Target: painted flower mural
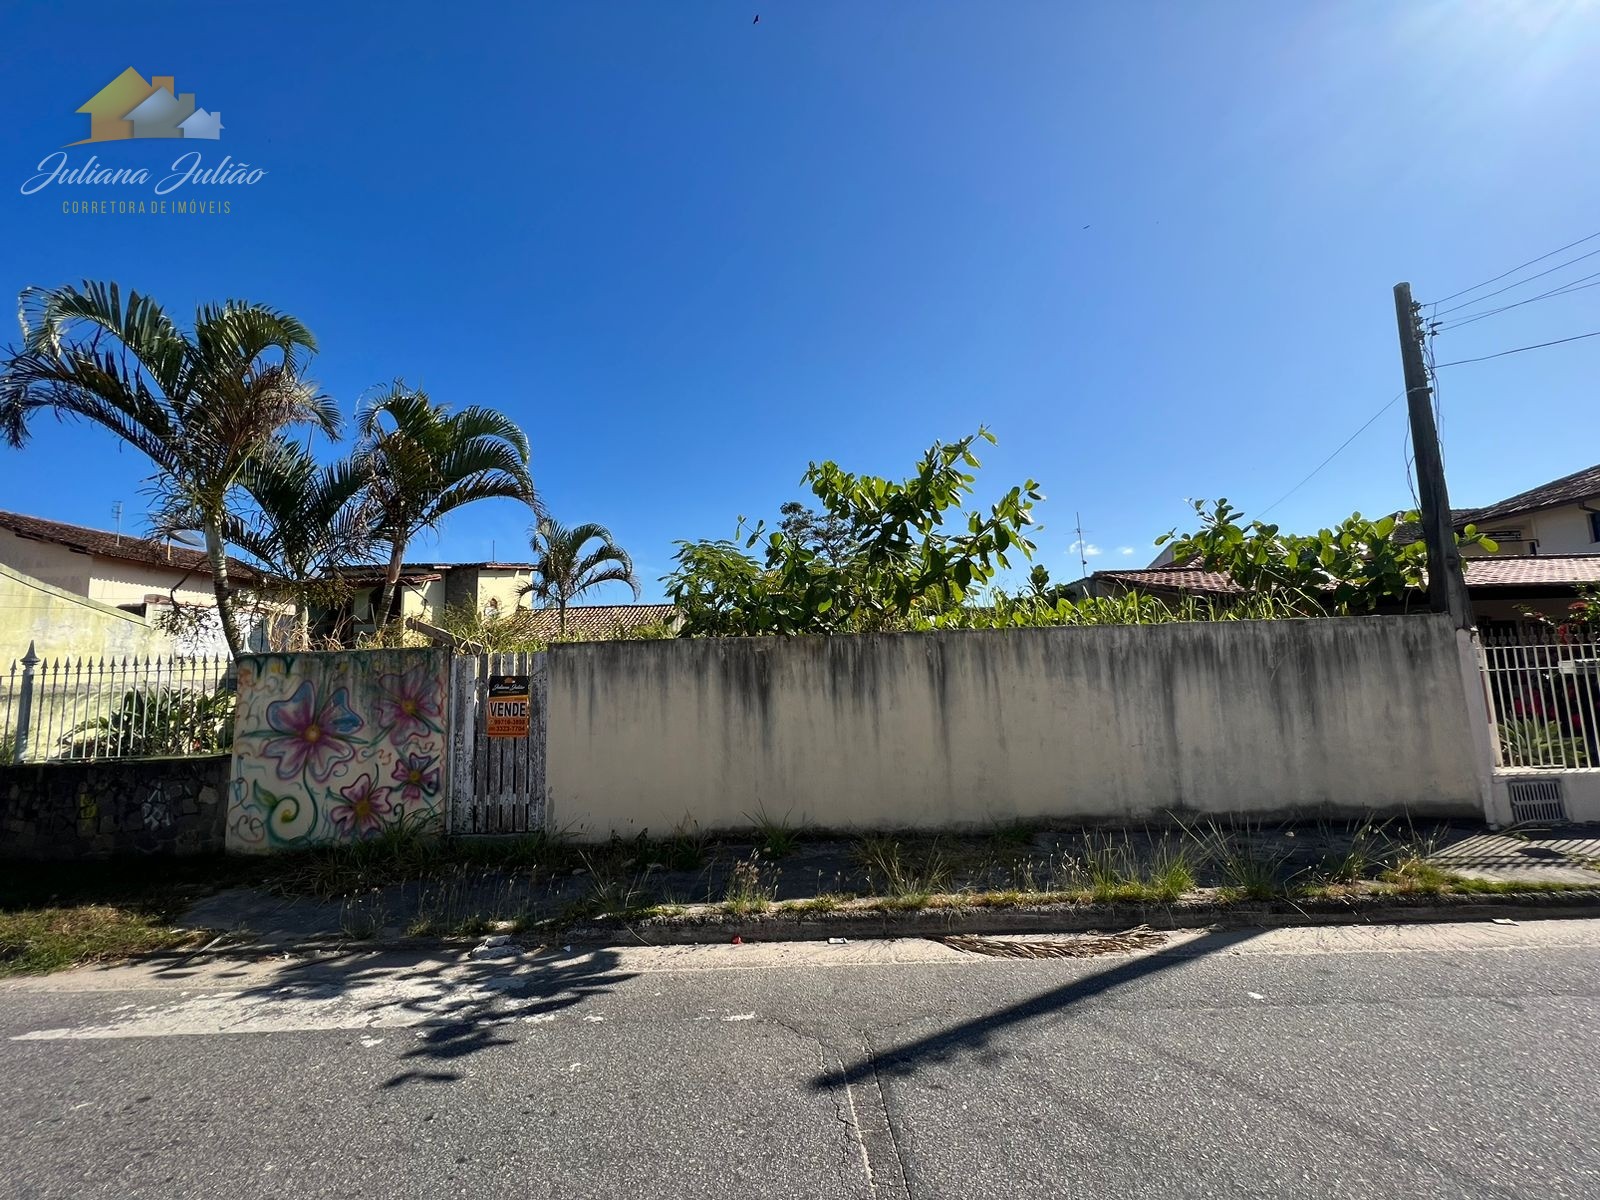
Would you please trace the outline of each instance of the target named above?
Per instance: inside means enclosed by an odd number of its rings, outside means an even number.
[[[392,778],[400,787],[402,798],[410,800],[419,800],[426,796],[435,795],[439,789],[440,773],[437,756],[430,756],[417,753],[403,754],[395,765]]]
[[[442,713],[443,695],[436,678],[430,677],[425,664],[419,664],[401,673],[382,675],[378,681],[380,695],[375,706],[375,720],[380,727],[384,728],[397,746],[441,732],[443,723]]]
[[[333,692],[324,704],[318,705],[315,685],[305,679],[288,699],[269,704],[266,709],[266,722],[271,730],[262,747],[262,753],[279,761],[276,770],[279,780],[289,780],[306,773],[316,782],[326,783],[338,766],[354,756],[356,747],[351,738],[363,725],[363,719],[349,708],[347,689],[341,688]]]
[[[451,656],[445,651],[407,650],[248,656],[240,661],[233,777],[229,793],[228,846],[232,850],[267,851],[373,837],[389,829],[440,826],[446,744],[443,716]]]
[[[330,805],[328,815],[332,823],[346,836],[366,837],[379,832],[384,828],[394,809],[390,799],[391,788],[376,786],[374,776],[364,773],[353,783],[339,791],[340,800]]]

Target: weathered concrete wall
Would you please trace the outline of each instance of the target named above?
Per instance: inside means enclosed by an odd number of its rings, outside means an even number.
[[[447,794],[446,719],[450,653],[442,650],[402,650],[246,656],[239,659],[239,696],[235,722],[233,771],[229,791],[227,847],[230,851],[263,852],[366,838],[401,826],[442,831],[444,798]]]
[[[68,591],[0,563],[0,671],[25,654],[31,642],[40,658],[87,655],[111,658],[170,651],[170,642],[148,620],[110,605]]]
[[[758,811],[815,826],[844,828],[955,827],[1018,819],[1109,820],[1156,818],[1167,812],[1304,816],[1406,811],[1421,815],[1479,815],[1482,805],[1453,629],[1445,618],[1414,616],[1307,621],[1239,622],[861,637],[589,643],[554,647],[549,660],[548,796],[552,823],[590,838],[667,831],[689,818],[704,828],[747,826]]]
[[[220,852],[224,844],[225,792],[230,760],[226,754],[205,757],[150,759],[88,763],[59,763],[0,767],[0,858],[75,859],[125,854],[184,854]]]

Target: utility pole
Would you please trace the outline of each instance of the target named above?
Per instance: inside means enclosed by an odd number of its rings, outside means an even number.
[[[1432,391],[1424,361],[1419,306],[1414,303],[1409,282],[1394,287],[1395,303],[1417,477],[1421,526],[1427,549],[1429,603],[1434,611],[1450,613],[1458,629],[1471,629],[1474,623],[1451,518],[1451,512],[1432,406]]]

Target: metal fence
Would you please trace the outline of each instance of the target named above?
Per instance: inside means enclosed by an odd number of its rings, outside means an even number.
[[[39,659],[30,646],[26,655],[6,665],[0,660],[0,763],[129,758],[213,753],[231,746],[235,693],[224,685],[230,661],[225,657],[193,658],[168,657],[80,658]]]
[[[1490,710],[1498,740],[1498,762],[1507,767],[1575,768],[1600,766],[1600,634],[1600,627],[1566,625],[1554,628],[1524,624],[1513,629],[1482,631],[1482,666]]]

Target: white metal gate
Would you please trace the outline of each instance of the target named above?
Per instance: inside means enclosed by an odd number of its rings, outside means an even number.
[[[453,665],[451,693],[451,831],[458,833],[523,833],[541,830],[545,827],[546,655],[522,652],[455,658]],[[483,717],[489,678],[504,675],[530,676],[530,720],[527,738],[489,738]]]

